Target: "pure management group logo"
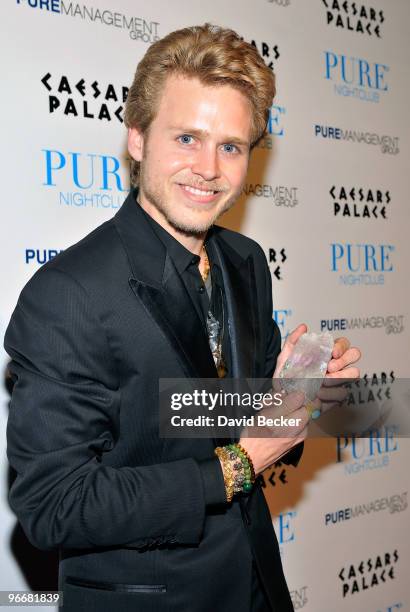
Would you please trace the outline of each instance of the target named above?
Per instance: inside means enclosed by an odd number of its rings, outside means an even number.
[[[159,26],[159,22],[148,20],[140,16],[129,16],[117,10],[95,8],[84,3],[70,2],[63,0],[16,0],[16,4],[29,8],[41,10],[45,13],[57,14],[63,17],[77,18],[95,24],[116,28],[128,33],[129,38],[132,40],[150,44],[160,39]]]
[[[328,318],[320,320],[320,327],[321,331],[327,331],[332,332],[350,330],[375,330],[382,329],[387,334],[398,334],[404,332],[404,314],[378,315],[368,315],[336,318]]]
[[[376,132],[371,132],[358,129],[344,128],[337,126],[318,124],[314,124],[314,133],[315,137],[322,138],[329,142],[339,142],[343,141],[352,143],[378,147],[382,154],[396,155],[400,152],[399,145],[399,137],[385,134],[380,134]]]
[[[407,492],[396,493],[392,495],[386,496],[352,506],[338,509],[324,514],[324,523],[326,527],[337,524],[343,523],[356,518],[368,516],[373,513],[377,513],[385,511],[391,515],[399,513],[404,511],[408,508]]]

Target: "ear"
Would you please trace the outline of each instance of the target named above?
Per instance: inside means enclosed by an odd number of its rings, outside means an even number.
[[[128,150],[130,154],[133,159],[139,162],[142,160],[144,139],[142,133],[137,129],[139,128],[131,127],[128,130]]]

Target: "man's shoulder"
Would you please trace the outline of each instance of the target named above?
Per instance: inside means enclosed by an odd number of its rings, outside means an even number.
[[[102,283],[107,283],[108,288],[110,279],[117,276],[122,262],[126,263],[126,259],[113,219],[103,223],[39,268],[26,284],[25,289],[30,287],[40,289],[50,283],[58,277],[61,283],[62,277],[81,286],[87,290]]]
[[[262,259],[266,262],[266,256],[261,246],[253,239],[241,233],[220,226],[214,225],[213,230],[214,234],[218,240],[224,242],[238,253],[245,259],[250,255],[254,256],[258,259]]]

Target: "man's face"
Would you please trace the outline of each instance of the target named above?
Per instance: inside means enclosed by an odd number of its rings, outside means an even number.
[[[205,86],[198,79],[172,75],[167,79],[156,116],[144,138],[134,127],[129,130],[129,150],[132,157],[141,162],[139,199],[142,205],[155,210],[166,224],[179,231],[189,234],[203,234],[219,216],[233,205],[241,193],[248,166],[251,129],[251,111],[249,103],[242,93],[229,86]]]

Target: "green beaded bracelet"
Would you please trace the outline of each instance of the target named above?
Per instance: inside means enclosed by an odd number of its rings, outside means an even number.
[[[243,466],[244,474],[244,481],[242,485],[242,490],[244,493],[248,493],[252,490],[253,486],[252,479],[252,471],[249,460],[241,450],[234,444],[230,444],[226,447],[237,455],[236,456],[241,460]]]

